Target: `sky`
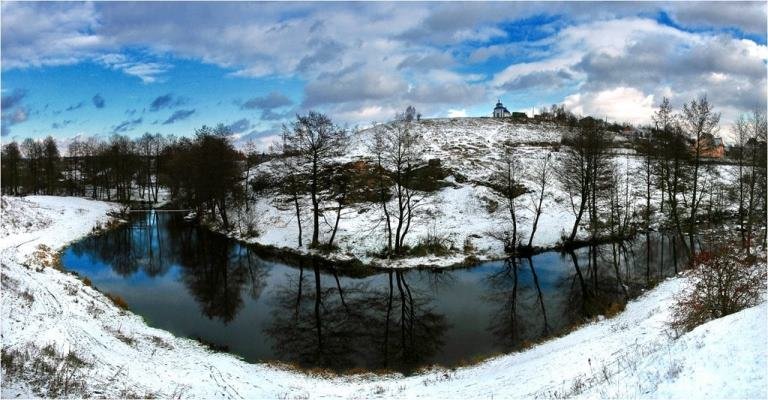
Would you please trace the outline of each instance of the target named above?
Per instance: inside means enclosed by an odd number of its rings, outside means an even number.
[[[122,134],[134,137],[147,132],[185,136],[203,125],[226,124],[241,142],[252,141],[260,146],[269,145],[284,124],[298,113],[316,110],[327,113],[336,123],[352,127],[387,121],[411,104],[426,118],[472,116],[490,116],[497,98],[511,111],[531,112],[552,104],[563,104],[575,113],[635,124],[646,124],[664,96],[678,109],[693,98],[706,95],[721,116],[723,131],[741,113],[766,108],[766,2],[710,3],[468,2],[292,3],[248,2],[67,2],[45,3],[3,1],[1,11],[2,141],[51,136],[63,141],[76,137]]]

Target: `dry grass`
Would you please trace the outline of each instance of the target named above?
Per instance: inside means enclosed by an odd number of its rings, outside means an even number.
[[[84,369],[90,365],[72,351],[65,354],[59,352],[51,345],[40,348],[28,344],[26,348],[12,349],[2,348],[0,359],[4,373],[3,377],[6,382],[20,381],[28,384],[35,394],[47,398],[70,397],[89,397],[86,387]]]
[[[158,336],[150,335],[152,336],[149,336],[150,341],[156,346],[167,350],[172,350],[174,347],[163,339]]]
[[[109,299],[118,307],[123,310],[128,310],[129,306],[126,300],[120,296],[116,294],[106,293],[105,296]]]
[[[29,290],[25,290],[22,292],[20,292],[20,297],[24,300],[30,305],[34,302],[34,296]]]
[[[604,315],[607,318],[612,318],[616,316],[621,313],[625,309],[626,305],[626,303],[620,302],[612,302],[609,307],[605,310]]]
[[[31,261],[34,266],[38,267],[37,270],[40,271],[45,268],[50,267],[62,271],[63,267],[61,259],[61,253],[53,250],[48,246],[44,244],[40,244],[32,255]]]

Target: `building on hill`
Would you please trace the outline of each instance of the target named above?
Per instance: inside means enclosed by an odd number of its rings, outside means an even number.
[[[511,117],[512,113],[509,112],[506,107],[504,107],[500,100],[497,100],[496,106],[495,107],[493,111],[493,117],[496,118],[502,118]]]
[[[527,119],[528,117],[526,113],[524,112],[512,112],[511,116],[515,119]]]
[[[724,157],[725,153],[725,147],[722,138],[711,135],[704,134],[701,138],[701,145],[699,148],[699,152],[700,156],[710,158],[715,158],[720,159]],[[693,147],[693,152],[698,147],[696,142],[694,140]]]

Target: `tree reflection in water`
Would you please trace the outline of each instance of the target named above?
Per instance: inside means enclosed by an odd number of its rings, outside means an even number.
[[[114,272],[123,277],[129,277],[141,271],[149,277],[163,276],[174,266],[180,266],[181,279],[199,305],[202,314],[211,319],[218,319],[226,324],[232,321],[243,305],[242,292],[246,287],[251,298],[258,299],[265,286],[268,270],[250,248],[241,246],[225,238],[201,229],[192,229],[180,219],[154,212],[135,215],[131,224],[117,228],[104,235],[89,237],[73,245],[70,250],[76,255],[88,254],[93,262],[108,264]]]
[[[497,341],[505,350],[509,351],[517,349],[536,339],[549,334],[550,328],[543,293],[534,264],[533,257],[523,259],[505,259],[505,268],[487,277],[491,293],[487,298],[492,302],[498,303],[489,329],[494,335]],[[524,274],[524,269],[530,272],[530,282],[523,282],[520,276]]]
[[[345,277],[332,266],[317,260],[304,260],[298,266],[263,261],[253,249],[183,221],[180,215],[150,213],[133,216],[132,223],[73,244],[62,259],[70,258],[66,266],[90,277],[95,285],[128,298],[134,311],[177,334],[199,337],[223,345],[252,361],[272,359],[341,371],[359,367],[409,372],[438,361],[448,366],[487,354],[515,350],[522,345],[555,334],[621,304],[661,278],[674,274],[686,254],[677,237],[652,234],[639,236],[637,241],[584,248],[562,254],[552,252],[500,263],[485,263],[477,268],[431,271],[384,270],[365,277]],[[105,265],[114,273],[102,273]]]
[[[319,260],[312,260],[311,267],[314,279],[307,283],[304,277],[305,263],[301,262],[298,281],[292,279],[284,286],[277,289],[273,297],[275,302],[271,321],[265,331],[274,341],[274,349],[281,359],[297,363],[305,367],[320,367],[338,370],[346,370],[362,366],[371,369],[390,369],[408,372],[422,365],[425,360],[433,357],[443,344],[441,339],[447,326],[445,317],[434,312],[430,306],[431,299],[411,288],[406,279],[406,274],[401,271],[390,271],[386,273],[387,284],[383,287],[372,288],[366,281],[356,281],[342,284],[335,269],[329,269],[324,273]]]
[[[182,280],[196,300],[204,316],[218,319],[226,324],[233,320],[243,306],[242,292],[247,288],[251,298],[255,300],[259,298],[265,286],[268,270],[263,266],[263,261],[254,254],[250,248],[239,245],[225,238],[199,230],[184,229],[190,234],[180,235],[180,264],[182,268]]]
[[[90,236],[72,245],[70,249],[76,256],[88,255],[93,263],[97,262],[109,265],[114,272],[123,277],[128,277],[140,271],[151,277],[164,275],[177,260],[175,256],[178,252],[172,250],[174,241],[166,239],[167,233],[165,223],[160,221],[157,212],[151,212],[133,216],[130,224],[116,228],[106,234],[97,236]]]
[[[263,330],[273,339],[273,348],[282,360],[289,360],[303,366],[341,368],[353,366],[357,356],[354,342],[363,335],[365,327],[351,310],[359,308],[360,294],[365,291],[365,284],[361,283],[346,288],[348,300],[341,302],[342,294],[337,287],[323,288],[319,262],[315,259],[310,263],[314,279],[308,281],[305,277],[306,262],[302,260],[299,264],[300,271],[298,281],[289,276],[288,283],[276,288],[272,298],[273,304],[271,324]]]

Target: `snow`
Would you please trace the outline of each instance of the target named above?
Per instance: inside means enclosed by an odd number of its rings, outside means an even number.
[[[60,249],[67,243],[91,232],[93,227],[106,222],[115,205],[82,199],[35,196],[24,198],[3,197],[0,255],[3,288],[0,306],[3,351],[53,344],[61,351],[71,349],[88,363],[83,374],[87,384],[81,396],[124,397],[227,398],[432,398],[436,399],[577,397],[666,398],[766,398],[768,381],[766,366],[768,307],[765,303],[721,319],[711,321],[676,339],[667,332],[670,306],[688,281],[685,275],[669,279],[628,304],[624,312],[611,319],[600,318],[560,338],[553,339],[521,352],[500,356],[473,366],[447,370],[437,368],[407,377],[395,374],[385,376],[363,375],[328,377],[306,374],[267,364],[249,364],[230,354],[211,352],[196,342],[147,326],[139,316],[117,309],[103,294],[85,285],[73,275],[51,268],[42,268],[33,260],[41,244]],[[30,382],[10,379],[3,365],[2,397],[35,397]],[[35,296],[31,302],[21,294],[27,291]]]
[[[412,127],[424,140],[427,148],[421,153],[423,160],[440,159],[442,166],[454,173],[443,181],[448,185],[431,194],[419,207],[405,242],[412,247],[428,235],[440,235],[454,251],[445,256],[410,257],[393,260],[381,260],[374,256],[386,246],[385,225],[381,205],[373,203],[352,204],[343,212],[335,242],[339,250],[322,256],[337,260],[357,259],[364,263],[391,268],[405,268],[417,266],[446,267],[462,263],[468,259],[482,261],[500,259],[506,257],[503,244],[492,233],[511,228],[504,198],[482,184],[488,180],[494,162],[499,159],[505,142],[515,143],[522,182],[530,192],[537,186],[530,178],[535,163],[551,154],[553,166],[561,155],[558,144],[565,129],[553,123],[523,123],[490,118],[423,119]],[[303,247],[298,247],[298,229],[293,205],[271,193],[259,198],[249,213],[234,209],[230,216],[236,228],[226,234],[243,241],[307,254],[315,252],[309,248],[311,233],[311,213],[308,196],[302,200]],[[575,220],[568,194],[560,188],[552,173],[532,246],[546,249],[555,247],[564,235],[569,234]],[[614,149],[614,161],[618,170],[630,172],[632,192],[638,193],[644,190],[638,171],[642,168],[642,159],[623,149]],[[347,155],[338,161],[351,161],[372,158],[367,145],[376,131],[384,127],[380,125],[353,134]],[[519,231],[526,244],[535,214],[528,195],[523,195],[518,202]],[[334,201],[322,205],[320,242],[329,239],[337,207]],[[273,161],[256,166],[251,176],[274,172]],[[247,225],[255,225],[258,237],[244,234]],[[653,201],[656,211],[661,197],[660,191],[653,190]],[[634,211],[645,205],[641,195],[634,200]],[[585,238],[589,234],[580,226],[576,238]],[[473,250],[464,251],[464,243],[471,243]],[[728,166],[720,166],[714,171],[727,170]],[[495,210],[491,207],[492,201],[498,205]],[[457,175],[464,177],[461,184]],[[394,209],[394,198],[389,210]]]

